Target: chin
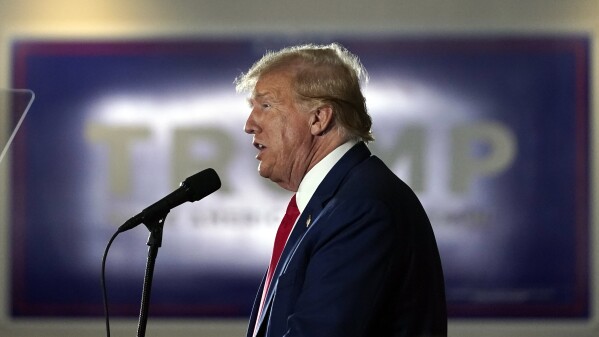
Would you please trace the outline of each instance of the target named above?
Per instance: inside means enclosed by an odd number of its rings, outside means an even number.
[[[264,178],[269,178],[270,180],[270,172],[268,171],[260,164],[257,169],[260,176]]]

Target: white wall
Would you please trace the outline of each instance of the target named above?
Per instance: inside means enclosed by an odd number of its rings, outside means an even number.
[[[228,35],[255,33],[304,33],[367,34],[371,33],[416,34],[478,34],[584,33],[592,37],[592,84],[599,79],[599,48],[596,40],[599,32],[599,0],[386,0],[382,1],[370,0],[303,0],[299,1],[277,0],[163,0],[0,0],[0,89],[9,87],[10,41],[17,37],[56,38],[127,38],[136,37]],[[7,176],[0,169],[0,336],[103,336],[103,322],[99,320],[56,321],[46,322],[9,320],[6,314],[8,270],[8,234],[6,214]],[[599,319],[594,311],[591,321],[527,321],[450,321],[450,336],[516,336],[599,336]],[[214,322],[149,320],[148,335],[159,336],[243,336],[246,323],[242,321],[220,321]],[[113,336],[135,335],[137,320],[113,321]],[[597,146],[596,128],[598,121],[595,115],[599,95],[592,95],[592,131],[591,150]],[[597,257],[597,248],[599,241],[599,225],[597,217],[592,213],[592,241],[593,257]],[[597,308],[599,303],[599,288],[596,281],[599,259],[593,258],[593,307]],[[597,159],[591,155],[593,180],[591,203],[593,209],[598,183]]]

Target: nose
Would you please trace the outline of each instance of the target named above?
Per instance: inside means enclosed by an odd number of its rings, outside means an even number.
[[[256,120],[255,108],[254,110],[253,108],[249,115],[244,127],[244,131],[248,134],[255,134],[260,132],[261,130]]]

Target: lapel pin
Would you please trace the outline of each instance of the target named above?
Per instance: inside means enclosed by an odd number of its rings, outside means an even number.
[[[309,214],[307,219],[306,222],[306,227],[309,227],[311,223],[311,214]]]

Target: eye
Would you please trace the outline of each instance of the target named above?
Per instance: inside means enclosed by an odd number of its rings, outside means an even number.
[[[267,103],[262,103],[261,106],[263,109],[266,109],[271,107],[271,104]]]

